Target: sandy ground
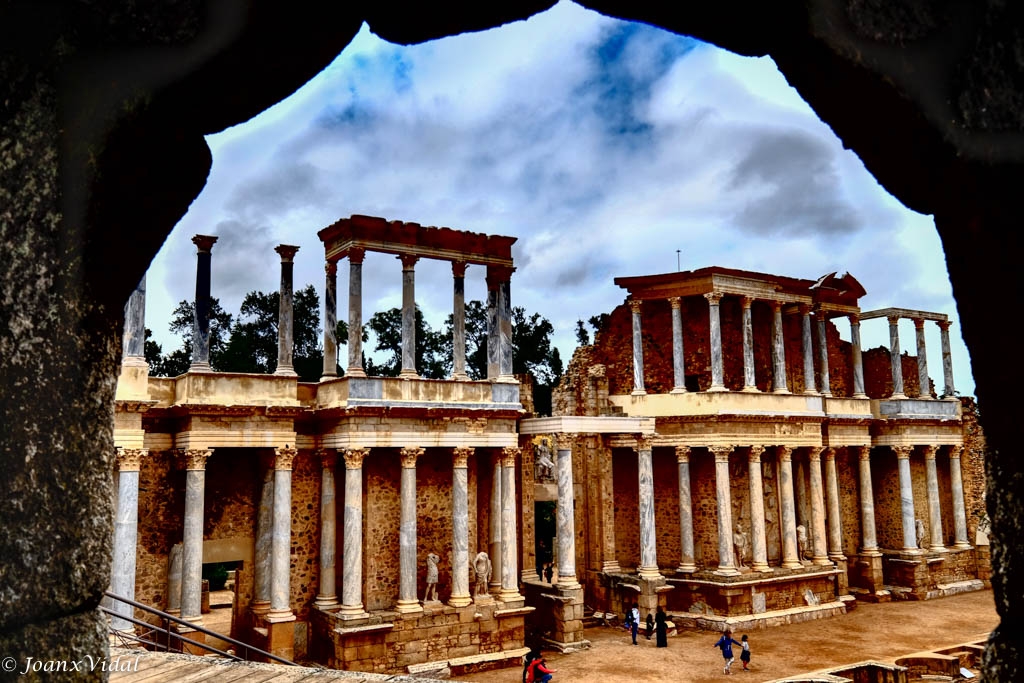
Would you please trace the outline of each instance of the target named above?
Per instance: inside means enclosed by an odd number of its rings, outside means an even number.
[[[737,654],[732,676],[723,675],[721,651],[712,647],[720,634],[709,632],[683,632],[668,639],[668,648],[656,649],[654,637],[648,642],[641,634],[633,647],[628,633],[620,628],[598,627],[587,629],[586,636],[593,646],[587,651],[565,655],[545,651],[549,667],[556,670],[552,683],[574,683],[612,681],[638,681],[682,683],[708,683],[720,681],[758,682],[870,659],[887,662],[916,651],[938,649],[985,637],[998,623],[991,591],[982,591],[924,602],[858,603],[856,609],[842,616],[748,633],[752,653],[751,672],[743,672]],[[522,683],[522,667],[452,678],[483,683]]]

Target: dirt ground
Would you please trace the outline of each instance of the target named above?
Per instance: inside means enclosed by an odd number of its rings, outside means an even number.
[[[998,622],[991,591],[982,591],[923,602],[858,603],[855,610],[838,617],[748,632],[752,655],[751,672],[743,672],[737,656],[732,675],[723,675],[721,652],[712,646],[721,634],[709,632],[682,632],[668,640],[668,648],[660,649],[640,635],[634,647],[628,633],[620,628],[598,627],[587,629],[586,636],[593,646],[589,650],[566,655],[545,651],[548,667],[556,670],[551,683],[576,683],[610,681],[632,681],[684,683],[708,683],[733,680],[754,683],[870,659],[887,663],[912,652],[937,649],[987,637]],[[522,683],[521,667],[452,678],[456,680],[484,683]]]

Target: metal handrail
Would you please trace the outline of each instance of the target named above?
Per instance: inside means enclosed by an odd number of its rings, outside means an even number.
[[[165,649],[169,651],[170,639],[174,638],[181,642],[190,644],[236,661],[248,661],[248,659],[218,649],[210,645],[193,640],[171,630],[170,624],[174,623],[234,645],[247,654],[252,653],[285,665],[298,666],[297,663],[265,651],[252,645],[232,638],[131,599],[106,591],[104,595],[114,601],[118,601],[160,618],[167,626],[162,628],[149,622],[126,616],[102,605],[100,609],[111,616],[126,620],[167,636],[168,640]],[[159,647],[159,643],[151,641],[113,629],[112,624],[110,629],[113,634],[138,642]]]

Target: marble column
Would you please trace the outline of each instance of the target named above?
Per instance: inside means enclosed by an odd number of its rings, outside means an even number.
[[[366,617],[362,601],[363,580],[362,571],[363,539],[362,498],[362,462],[370,452],[370,448],[352,448],[344,450],[345,474],[342,601],[342,606],[338,613],[341,619],[357,619]]]
[[[143,275],[125,306],[125,321],[123,331],[122,361],[132,364],[145,364],[145,304],[146,276]]]
[[[168,560],[168,581],[167,586],[168,590],[166,611],[173,616],[180,616],[181,611],[180,606],[181,605],[183,561],[183,544],[179,542],[174,544],[170,550]]]
[[[639,300],[632,299],[628,301],[632,314],[632,335],[633,367],[634,387],[631,395],[645,395],[643,352],[641,321],[641,310],[642,302]]]
[[[779,446],[777,452],[779,463],[779,477],[782,536],[782,568],[798,568],[802,566],[798,553],[792,468],[792,448],[785,446]]]
[[[828,556],[825,517],[825,509],[822,480],[821,455],[821,449],[817,447],[810,447],[808,451],[810,480],[812,561],[817,565],[831,565]]]
[[[453,529],[453,556],[451,597],[448,604],[453,607],[465,607],[471,603],[469,576],[469,558],[468,491],[468,458],[475,452],[473,447],[455,447],[453,451],[453,476],[452,499]]]
[[[453,362],[452,380],[466,381],[470,379],[466,371],[465,305],[465,272],[468,265],[463,261],[452,261],[453,281]]]
[[[857,456],[859,465],[859,484],[862,542],[861,552],[865,555],[878,556],[880,552],[877,544],[876,527],[874,510],[873,489],[870,462],[870,446],[863,445],[850,447]]]
[[[510,283],[512,268],[506,268],[502,269],[503,276],[499,283],[498,294],[499,352],[499,380],[511,382],[515,381],[513,374],[513,363],[512,344],[513,328]]]
[[[273,525],[274,491],[274,458],[263,452],[259,458],[262,475],[259,506],[257,513],[257,523],[254,553],[254,594],[251,606],[252,611],[258,614],[264,614],[270,610],[271,582],[271,568]]]
[[[824,396],[831,396],[828,347],[827,340],[827,319],[824,312],[819,308],[815,311],[815,315],[817,322],[819,346],[820,384],[820,393]]]
[[[278,342],[278,358],[274,375],[297,376],[293,366],[294,334],[293,272],[294,268],[293,260],[295,253],[299,250],[298,246],[280,244],[274,249],[281,256],[281,273],[279,297]]]
[[[275,449],[276,453],[274,464],[274,490],[273,523],[271,553],[271,604],[267,619],[272,622],[289,621],[296,619],[290,608],[291,513],[291,479],[293,462],[298,450],[287,446]]]
[[[754,571],[767,572],[771,571],[767,557],[767,544],[761,457],[765,450],[763,446],[755,445],[748,450],[749,490],[751,514],[751,567]]]
[[[490,503],[490,539],[489,554],[492,564],[492,571],[489,587],[490,592],[495,595],[500,594],[502,573],[501,568],[502,546],[502,454],[499,450],[495,455],[493,461],[491,498]]]
[[[825,489],[827,510],[828,532],[828,557],[834,561],[841,561],[846,559],[842,549],[842,534],[839,490],[835,448],[829,447],[824,449],[823,453],[825,457]]]
[[[191,241],[197,246],[197,266],[193,324],[192,351],[192,360],[189,372],[211,372],[210,359],[210,305],[211,283],[211,249],[218,240],[217,236],[195,235]]]
[[[723,359],[721,333],[720,310],[720,302],[723,294],[719,292],[710,292],[703,294],[709,304],[710,342],[711,368],[711,384],[708,390],[714,392],[727,391],[724,381]]]
[[[501,577],[502,585],[499,599],[503,602],[515,602],[523,599],[518,590],[517,545],[518,541],[516,507],[516,493],[515,489],[516,461],[522,450],[516,447],[507,447],[502,450],[502,492],[501,526],[502,534]]]
[[[739,573],[735,564],[733,541],[732,509],[729,473],[729,456],[733,450],[733,446],[712,446],[708,447],[715,460],[718,545],[719,561],[718,567],[714,573],[721,575],[735,575]]]
[[[933,445],[926,445],[922,446],[924,454],[926,467],[926,477],[927,497],[929,512],[930,539],[929,548],[930,552],[945,552],[946,550],[943,539],[942,518],[936,461],[937,447]]]
[[[904,391],[900,351],[899,332],[898,324],[899,320],[899,316],[888,316],[890,343],[891,369],[893,385],[893,393],[890,398],[897,399],[903,399],[907,398]]]
[[[914,502],[909,458],[914,447],[910,446],[892,446],[892,450],[896,453],[898,461],[898,475],[900,491],[902,528],[903,532],[903,552],[919,552],[916,536]]]
[[[867,398],[865,391],[860,332],[860,325],[859,316],[855,314],[848,314],[851,330],[851,351],[853,370],[853,398]]]
[[[919,391],[918,398],[923,399],[931,399],[930,386],[927,364],[927,355],[925,333],[925,320],[916,317],[913,321],[915,328]]]
[[[500,374],[500,361],[501,357],[500,346],[499,294],[500,276],[499,269],[494,266],[487,266],[486,274],[487,296],[487,311],[486,315],[487,329],[487,380],[497,380]],[[492,557],[492,562],[496,559]]]
[[[953,376],[951,350],[950,345],[949,330],[951,323],[947,321],[937,321],[940,331],[941,348],[944,380],[944,387],[943,398],[955,398],[956,396]]]
[[[803,373],[805,389],[804,394],[817,394],[814,375],[812,328],[810,317],[810,306],[805,304],[799,304],[799,311],[801,315],[802,331],[802,343]]]
[[[337,377],[338,357],[337,322],[337,261],[326,261],[325,266],[325,292],[324,357],[321,381],[323,381]]]
[[[681,393],[686,393],[685,382],[685,361],[683,341],[683,333],[681,309],[682,298],[677,296],[668,298],[671,307],[673,342],[673,387],[670,393],[676,394]]]
[[[419,260],[418,256],[404,254],[398,257],[402,264],[402,364],[399,377],[410,378],[419,378],[416,367],[416,330],[415,275],[415,264]]]
[[[662,578],[658,566],[656,552],[656,533],[654,507],[652,445],[650,438],[642,436],[637,439],[634,449],[638,454],[640,559],[637,572],[641,578],[652,579]]]
[[[201,607],[203,543],[205,468],[207,458],[213,453],[209,449],[188,449],[183,452],[186,472],[184,521],[183,530],[183,551],[181,619],[197,624],[202,624]]]
[[[805,462],[801,459],[796,461],[794,467],[795,471],[794,482],[795,501],[797,524],[804,526],[806,530],[810,533],[809,510],[807,487],[808,476]]]
[[[580,587],[576,574],[575,523],[572,457],[573,434],[556,434],[557,448],[557,479],[558,499],[556,513],[558,552],[558,586],[567,589],[576,589]]]
[[[416,462],[426,449],[419,447],[405,447],[400,450],[401,462],[400,489],[399,579],[399,596],[396,609],[399,613],[409,613],[423,611],[417,596],[417,531],[416,508]]]
[[[116,456],[119,473],[117,506],[115,514],[113,546],[113,558],[111,580],[111,592],[118,596],[134,600],[135,596],[136,547],[137,539],[139,479],[142,459],[147,455],[147,450],[126,448],[117,450]],[[134,617],[134,609],[125,603],[116,600],[111,607],[122,617],[114,616],[111,625],[114,630],[134,631],[134,624],[123,617]]]
[[[691,450],[689,446],[676,446],[675,451],[677,459],[678,473],[681,560],[676,573],[691,573],[696,571],[694,543],[693,518],[689,461]]]
[[[787,387],[785,353],[782,316],[782,301],[771,301],[773,313],[772,326],[772,351],[771,355],[773,366],[773,393],[790,393]]]
[[[350,377],[366,377],[362,359],[362,266],[365,255],[365,250],[361,248],[351,248],[347,254],[349,263],[349,289],[348,296],[349,300],[348,323],[348,366],[345,374]]]
[[[335,470],[337,459],[336,449],[318,449],[317,454],[321,464],[320,538],[319,577],[319,592],[314,603],[321,608],[330,607],[338,604],[336,589],[336,527]]]
[[[954,549],[969,549],[971,546],[968,539],[968,535],[965,504],[961,466],[961,456],[963,448],[959,446],[951,446],[949,454],[952,503],[955,537]]]
[[[743,392],[757,392],[753,343],[752,307],[753,299],[747,296],[741,297],[742,313],[743,351],[744,383]]]

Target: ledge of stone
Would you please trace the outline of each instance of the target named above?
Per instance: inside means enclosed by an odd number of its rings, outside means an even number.
[[[377,624],[369,624],[347,627],[336,627],[333,631],[341,635],[349,635],[362,634],[380,631],[386,631],[394,628],[394,623],[381,623]]]
[[[721,632],[728,628],[734,631],[763,629],[785,624],[795,623],[840,615],[846,613],[846,606],[841,600],[817,605],[802,606],[781,610],[766,611],[762,613],[732,616],[727,616],[680,612],[675,612],[670,614],[677,627],[682,627]]]
[[[498,610],[494,611],[493,616],[496,618],[501,618],[515,616],[525,615],[535,611],[536,607],[531,606],[522,607]]]
[[[520,659],[530,651],[528,647],[474,655],[472,655],[447,660],[448,667],[459,667],[470,666],[484,663],[493,662],[509,659]]]
[[[667,579],[670,583],[681,584],[697,584],[719,586],[738,586],[759,585],[789,581],[793,580],[837,575],[843,573],[839,568],[815,566],[798,569],[788,569],[772,568],[771,572],[753,572],[732,576],[715,575],[710,572],[702,572],[684,575],[680,577],[674,576]]]

